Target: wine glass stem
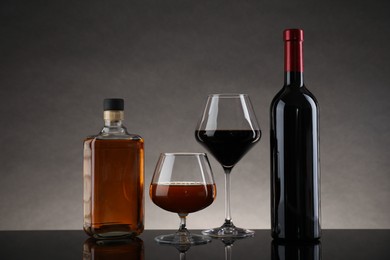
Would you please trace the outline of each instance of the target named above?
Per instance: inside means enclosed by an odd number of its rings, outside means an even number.
[[[225,260],[231,260],[232,254],[232,245],[226,245],[225,248]]]
[[[185,260],[186,258],[186,253],[184,252],[180,252],[180,260]]]
[[[227,168],[224,169],[225,173],[225,224],[230,224],[231,222],[231,217],[230,198],[230,175],[231,169]]]

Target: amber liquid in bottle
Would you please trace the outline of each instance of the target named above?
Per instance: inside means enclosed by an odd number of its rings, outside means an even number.
[[[87,138],[84,142],[84,229],[87,234],[96,238],[104,238],[139,235],[144,230],[144,144],[143,140],[140,136],[128,134],[122,125],[120,120],[109,120],[105,119],[105,126],[100,134],[94,137]]]

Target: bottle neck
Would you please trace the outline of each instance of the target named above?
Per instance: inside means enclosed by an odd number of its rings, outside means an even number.
[[[284,63],[284,67],[285,75],[284,80],[285,86],[293,86],[300,87],[304,86],[303,71],[303,41],[293,39],[295,40],[286,40],[284,46],[285,50]]]
[[[123,124],[124,115],[123,111],[115,111],[107,110],[109,111],[104,111],[104,126],[100,134],[104,136],[118,136],[127,134],[127,130]]]
[[[115,121],[106,119],[104,121],[104,126],[106,127],[115,128],[119,128],[123,127],[123,120],[113,120]]]
[[[304,85],[304,81],[303,72],[289,72],[285,71],[284,76],[284,85],[286,86],[303,87]]]

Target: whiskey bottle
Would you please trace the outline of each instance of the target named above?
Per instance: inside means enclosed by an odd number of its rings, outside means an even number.
[[[139,135],[129,134],[123,124],[124,116],[124,99],[104,99],[104,126],[98,135],[87,137],[84,142],[84,165],[83,169],[84,189],[84,222],[83,227],[85,232],[89,235],[96,238],[114,238],[138,235],[143,232],[144,226],[144,141]]]

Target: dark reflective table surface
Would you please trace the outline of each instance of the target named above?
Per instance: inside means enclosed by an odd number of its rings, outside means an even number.
[[[321,259],[325,260],[350,259],[390,259],[390,230],[323,230],[323,235],[320,243],[310,244],[285,244],[272,241],[269,230],[256,230],[255,237],[234,241],[233,245],[225,245],[221,240],[213,240],[210,244],[191,247],[181,259],[229,259],[234,260],[253,259],[276,260],[280,259],[293,260],[314,260]],[[0,259],[125,259],[132,259],[136,260],[147,259],[179,259],[179,252],[175,247],[158,245],[154,240],[155,236],[172,232],[171,230],[146,230],[140,237],[132,240],[106,241],[97,242],[88,238],[83,231],[0,231]],[[192,231],[198,233],[200,231]]]

